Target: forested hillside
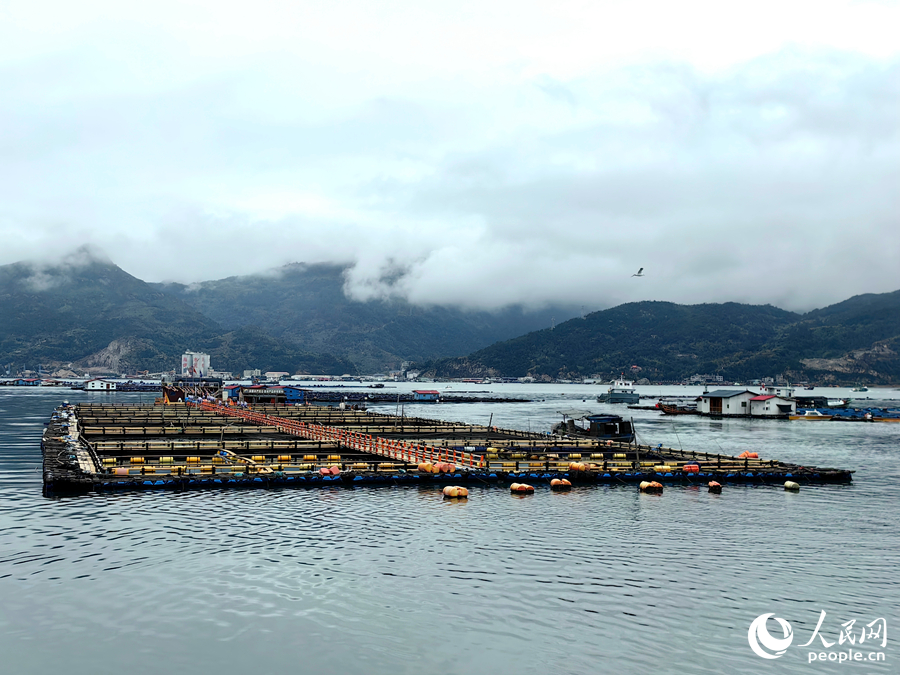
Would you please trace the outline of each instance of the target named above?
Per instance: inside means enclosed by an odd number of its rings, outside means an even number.
[[[427,371],[438,376],[529,376],[549,378],[614,377],[622,372],[656,381],[680,380],[693,374],[720,374],[728,381],[783,374],[794,380],[852,383],[860,380],[883,383],[900,381],[900,291],[886,294],[857,296],[839,304],[802,315],[771,307],[729,303],[686,306],[660,302],[629,303],[563,323],[552,330],[542,330],[491,346],[459,359],[448,359],[430,363]]]
[[[182,300],[229,330],[254,324],[272,336],[301,345],[307,350],[335,354],[354,362],[366,373],[398,368],[402,361],[423,361],[441,357],[461,355],[551,324],[553,319],[564,320],[578,313],[575,307],[559,306],[538,311],[527,311],[520,307],[510,307],[494,312],[465,310],[460,308],[439,306],[419,307],[398,299],[361,302],[347,297],[344,292],[345,267],[331,264],[293,264],[263,274],[228,278],[189,285],[175,284],[156,284],[155,288]]]
[[[313,354],[292,342],[286,342],[252,329],[229,331],[180,300],[128,274],[110,262],[93,258],[82,252],[76,260],[52,266],[37,266],[22,262],[0,267],[0,365],[10,365],[12,370],[67,367],[114,372],[142,370],[161,371],[176,368],[183,352],[191,349],[210,353],[215,369],[240,371],[246,368],[339,374],[356,372],[354,363],[325,354]]]

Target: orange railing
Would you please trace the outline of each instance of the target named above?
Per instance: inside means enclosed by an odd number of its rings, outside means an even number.
[[[483,456],[460,451],[455,448],[445,448],[366,434],[259,413],[249,409],[202,401],[203,402],[187,404],[223,415],[241,418],[261,425],[274,426],[281,432],[312,440],[331,442],[350,449],[408,463],[443,462],[479,468],[485,467]]]

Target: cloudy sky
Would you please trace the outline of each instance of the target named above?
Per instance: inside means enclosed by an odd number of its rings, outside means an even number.
[[[900,3],[856,1],[578,1],[319,1],[53,2],[0,2],[0,265],[24,259],[49,260],[87,243],[98,247],[125,270],[148,281],[194,281],[255,272],[294,261],[352,263],[347,290],[359,298],[400,294],[420,303],[457,303],[486,307],[566,301],[595,309],[645,299],[691,303],[733,300],[807,311],[861,293],[900,290]]]

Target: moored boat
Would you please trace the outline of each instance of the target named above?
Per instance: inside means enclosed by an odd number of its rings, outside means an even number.
[[[640,398],[639,394],[635,391],[633,382],[624,380],[620,375],[620,379],[616,380],[607,392],[597,397],[597,401],[601,403],[609,403],[616,404],[620,403],[631,404],[635,404],[639,403]]]
[[[584,436],[603,441],[630,443],[635,439],[634,429],[631,422],[623,419],[620,415],[592,414],[574,410],[558,411],[564,416],[564,421],[554,426],[552,430],[553,434]],[[578,425],[578,422],[586,422],[587,426]]]
[[[834,416],[823,413],[815,409],[809,409],[807,410],[798,410],[797,414],[789,415],[789,420],[830,421]]]
[[[656,406],[659,410],[665,414],[672,415],[679,414],[696,415],[700,413],[695,402],[671,402],[659,401]]]

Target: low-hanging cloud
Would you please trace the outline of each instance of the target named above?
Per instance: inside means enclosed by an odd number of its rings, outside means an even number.
[[[77,43],[0,65],[0,84],[8,94],[0,107],[0,234],[6,244],[1,261],[54,258],[85,243],[98,246],[127,271],[148,280],[198,281],[261,271],[292,262],[336,262],[350,265],[344,290],[357,299],[401,297],[416,303],[492,308],[514,303],[537,307],[562,302],[596,309],[634,300],[766,302],[803,311],[861,293],[900,289],[900,229],[898,221],[900,62],[896,56],[830,46],[779,45],[770,52],[711,68],[678,52],[600,59],[585,66],[538,59],[486,56],[487,64],[430,62],[399,67],[388,45],[369,62],[359,56],[251,53],[220,68],[159,66],[135,53],[113,65],[100,50]],[[170,37],[161,42],[179,59],[184,44]],[[157,31],[136,42],[153,54]],[[148,68],[144,84],[132,79],[137,66]],[[393,79],[377,68],[396,65]]]
[[[110,263],[111,261],[104,251],[93,245],[83,245],[74,250],[63,250],[47,251],[39,258],[27,262],[27,276],[22,277],[20,283],[32,292],[46,292],[65,284],[71,280],[72,273],[94,263]]]

